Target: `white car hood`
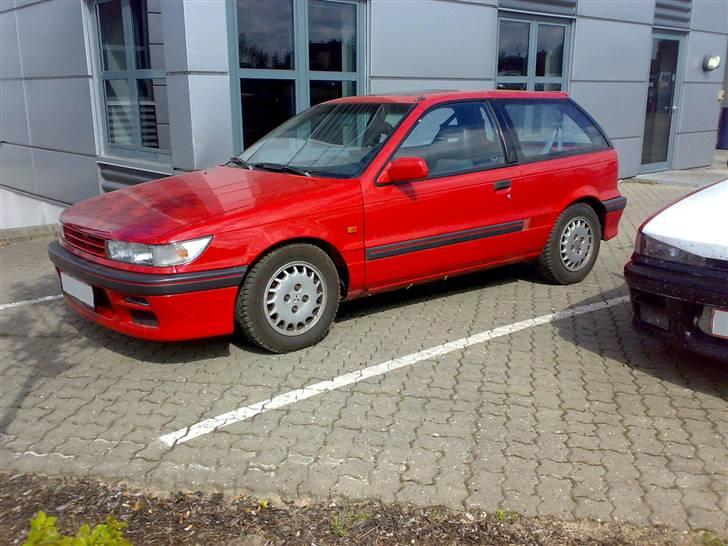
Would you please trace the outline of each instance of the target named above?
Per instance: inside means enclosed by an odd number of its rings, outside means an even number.
[[[708,187],[674,204],[651,219],[643,228],[643,233],[661,242],[667,243],[684,251],[707,258],[722,260],[728,260],[728,180]]]

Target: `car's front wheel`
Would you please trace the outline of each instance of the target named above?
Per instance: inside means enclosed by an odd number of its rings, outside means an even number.
[[[338,308],[340,293],[338,272],[330,257],[319,247],[309,244],[293,244],[272,251],[257,262],[247,274],[239,292],[236,304],[235,315],[237,325],[250,340],[261,348],[278,353],[293,351],[315,344],[325,337],[329,331]]]
[[[600,249],[601,233],[601,226],[598,216],[592,207],[584,203],[577,203],[564,210],[557,220],[553,228],[543,252],[538,261],[539,271],[544,278],[552,282],[565,285],[579,282],[587,276],[594,266]]]

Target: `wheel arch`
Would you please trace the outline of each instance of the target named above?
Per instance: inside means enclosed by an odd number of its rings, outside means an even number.
[[[600,223],[602,238],[603,239],[604,235],[607,211],[603,203],[597,198],[593,196],[584,196],[570,202],[563,210],[565,210],[569,207],[576,204],[583,203],[590,206],[596,213]]]
[[[350,280],[350,275],[348,266],[341,253],[334,245],[323,239],[314,237],[296,237],[298,238],[285,239],[266,247],[256,255],[254,259],[251,261],[249,269],[265,256],[270,253],[280,248],[296,244],[308,244],[319,247],[322,250],[330,257],[336,268],[339,275],[342,300],[346,297],[348,291]]]

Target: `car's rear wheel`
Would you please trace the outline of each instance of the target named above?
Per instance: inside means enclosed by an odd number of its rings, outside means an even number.
[[[543,252],[538,261],[539,270],[542,276],[549,281],[560,284],[571,284],[579,282],[585,278],[592,269],[596,261],[600,247],[601,235],[601,227],[598,216],[592,207],[584,203],[577,203],[564,210],[557,220],[553,228]]]
[[[257,262],[247,274],[239,293],[236,304],[235,315],[237,325],[250,340],[261,348],[278,353],[293,351],[315,344],[325,337],[329,331],[337,310],[340,296],[338,271],[330,258],[320,247],[308,244],[293,244],[272,251]]]

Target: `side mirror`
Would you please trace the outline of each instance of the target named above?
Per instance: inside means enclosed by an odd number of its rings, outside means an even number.
[[[425,159],[418,157],[399,157],[390,162],[379,177],[378,183],[385,184],[412,181],[427,178],[429,174],[429,169]]]

